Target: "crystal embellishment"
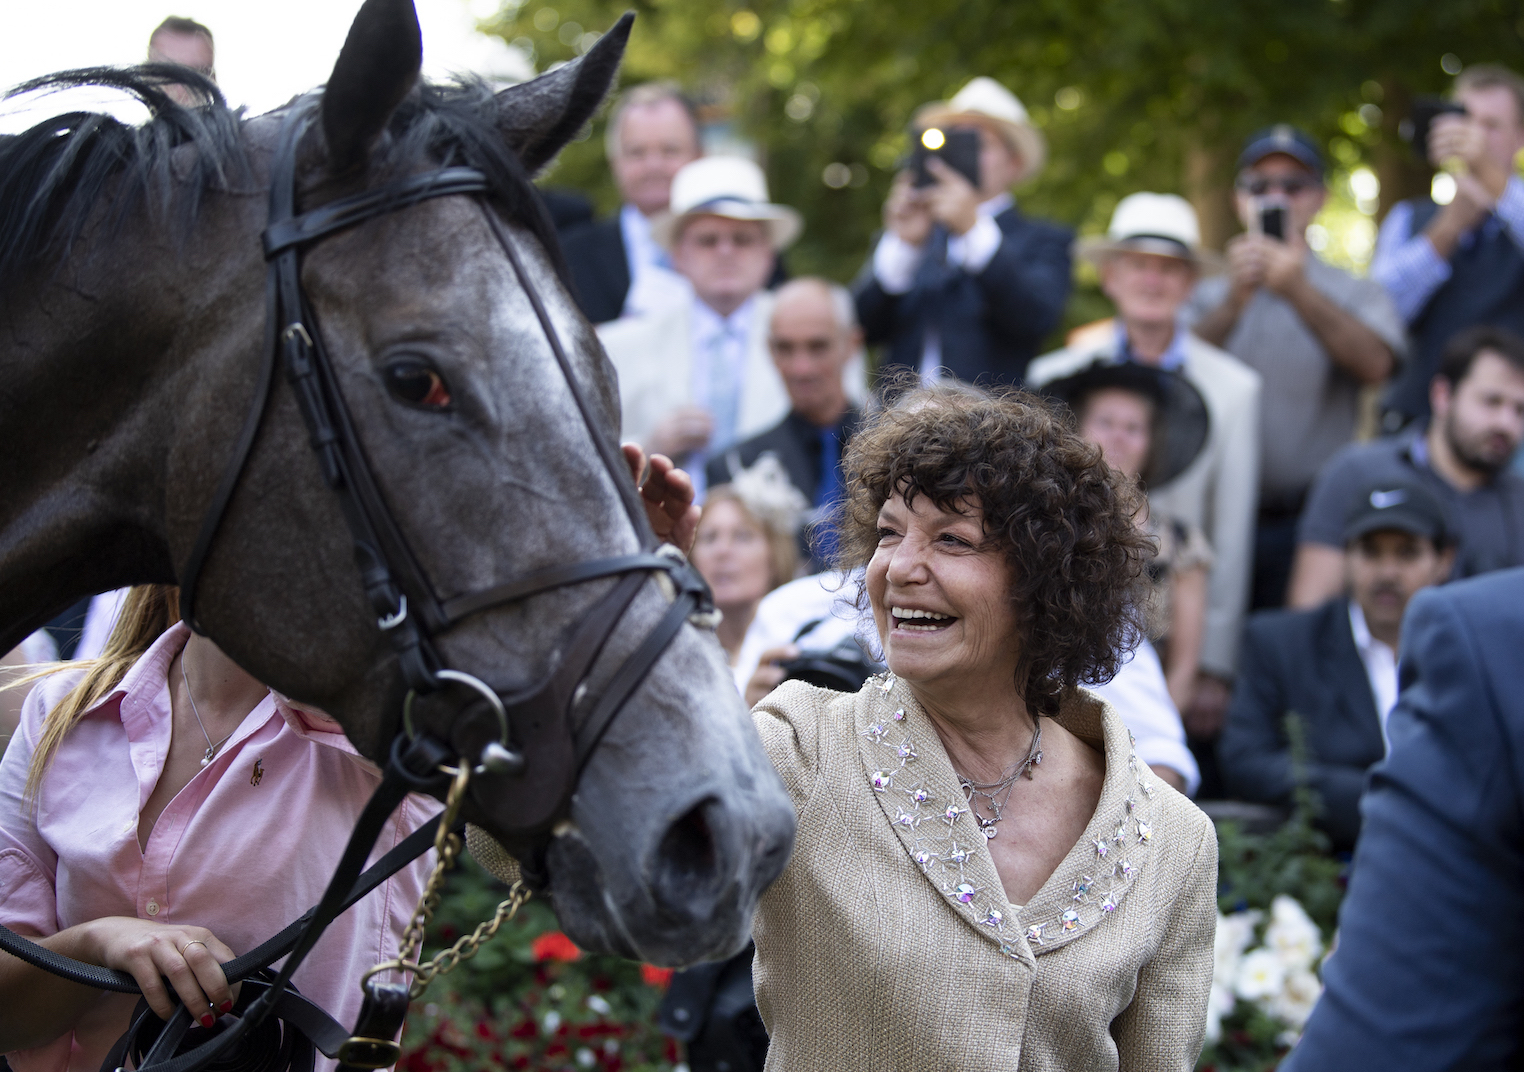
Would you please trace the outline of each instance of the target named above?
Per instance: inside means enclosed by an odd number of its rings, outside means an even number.
[[[903,722],[905,718],[905,710],[902,706],[895,711],[893,717],[895,721]]]
[[[1080,918],[1078,912],[1073,909],[1068,909],[1062,913],[1060,917],[1063,931],[1067,933],[1078,928],[1081,924]]]
[[[1040,944],[1042,943],[1042,937],[1043,925],[1033,925],[1028,928],[1026,935],[1029,942]]]
[[[863,736],[875,741],[881,741],[885,733],[885,727],[880,723],[876,723],[871,725],[864,731]]]
[[[1118,906],[1115,893],[1109,893],[1101,905],[1102,911],[1106,913],[1114,912]]]
[[[1103,858],[1106,856],[1109,850],[1109,843],[1104,839],[1097,839],[1094,843],[1098,857]]]
[[[1003,925],[1003,914],[997,909],[991,908],[985,917],[981,922],[985,924],[1000,929]]]
[[[955,897],[960,903],[969,904],[974,898],[976,891],[975,887],[968,883],[964,882],[959,884],[955,887],[953,892]]]
[[[1139,843],[1145,843],[1151,840],[1152,834],[1152,828],[1149,824],[1140,820],[1137,824],[1137,834]]]
[[[892,780],[893,776],[891,772],[881,770],[873,772],[871,776],[871,783],[874,789],[878,791],[886,790],[892,786]]]
[[[950,822],[956,822],[959,816],[964,813],[967,809],[961,808],[955,804],[948,806],[944,813],[944,817]]]

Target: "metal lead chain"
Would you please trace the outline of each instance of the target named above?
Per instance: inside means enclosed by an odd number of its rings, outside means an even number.
[[[530,899],[531,891],[519,880],[510,888],[508,897],[499,904],[492,918],[479,924],[471,934],[464,936],[426,962],[414,959],[422,948],[426,930],[441,900],[446,873],[454,866],[462,847],[462,839],[452,832],[471,777],[471,765],[462,759],[456,768],[443,768],[453,778],[435,836],[436,861],[411,919],[403,934],[396,959],[376,965],[364,975],[362,984],[374,975],[388,970],[411,974],[410,994],[413,999],[420,997],[435,977],[450,972],[463,961],[471,958]]]

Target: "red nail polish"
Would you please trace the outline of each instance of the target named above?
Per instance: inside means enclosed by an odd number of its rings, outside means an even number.
[[[229,1013],[233,1007],[234,1002],[230,999],[223,1002],[218,1008],[219,1013],[224,1014]]]
[[[207,1013],[200,1018],[200,1022],[203,1027],[209,1029],[214,1025],[215,1021],[213,1016],[209,1013]]]

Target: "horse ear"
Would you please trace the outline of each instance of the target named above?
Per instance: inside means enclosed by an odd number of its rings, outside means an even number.
[[[412,0],[365,0],[351,27],[324,92],[322,102],[322,125],[329,153],[329,168],[336,173],[345,173],[363,163],[398,105],[416,83],[421,66],[423,40]]]
[[[585,55],[537,79],[508,88],[497,94],[498,127],[531,175],[547,165],[593,115],[606,96],[618,70],[634,20],[634,12],[627,12]]]

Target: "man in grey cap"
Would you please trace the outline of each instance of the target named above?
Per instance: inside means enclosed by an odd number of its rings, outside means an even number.
[[[1336,451],[1354,439],[1361,387],[1387,381],[1405,347],[1402,321],[1382,286],[1325,263],[1309,246],[1306,232],[1327,198],[1322,156],[1310,136],[1284,123],[1257,132],[1248,139],[1237,163],[1236,206],[1246,231],[1227,243],[1228,275],[1202,279],[1182,314],[1196,335],[1238,357],[1262,376],[1259,504],[1256,525],[1251,606],[1257,609],[1283,605],[1293,558],[1297,517],[1318,470]]]
[[[1403,615],[1411,598],[1421,589],[1442,583],[1452,570],[1456,543],[1444,504],[1421,482],[1411,476],[1362,487],[1348,508],[1344,526],[1346,594],[1311,610],[1261,612],[1248,624],[1233,701],[1218,749],[1225,789],[1231,797],[1272,804],[1288,803],[1297,783],[1286,713],[1296,712],[1305,742],[1304,774],[1323,804],[1319,822],[1340,849],[1352,848],[1360,828],[1359,802],[1367,769],[1388,751],[1387,722],[1398,695],[1397,656]]]

